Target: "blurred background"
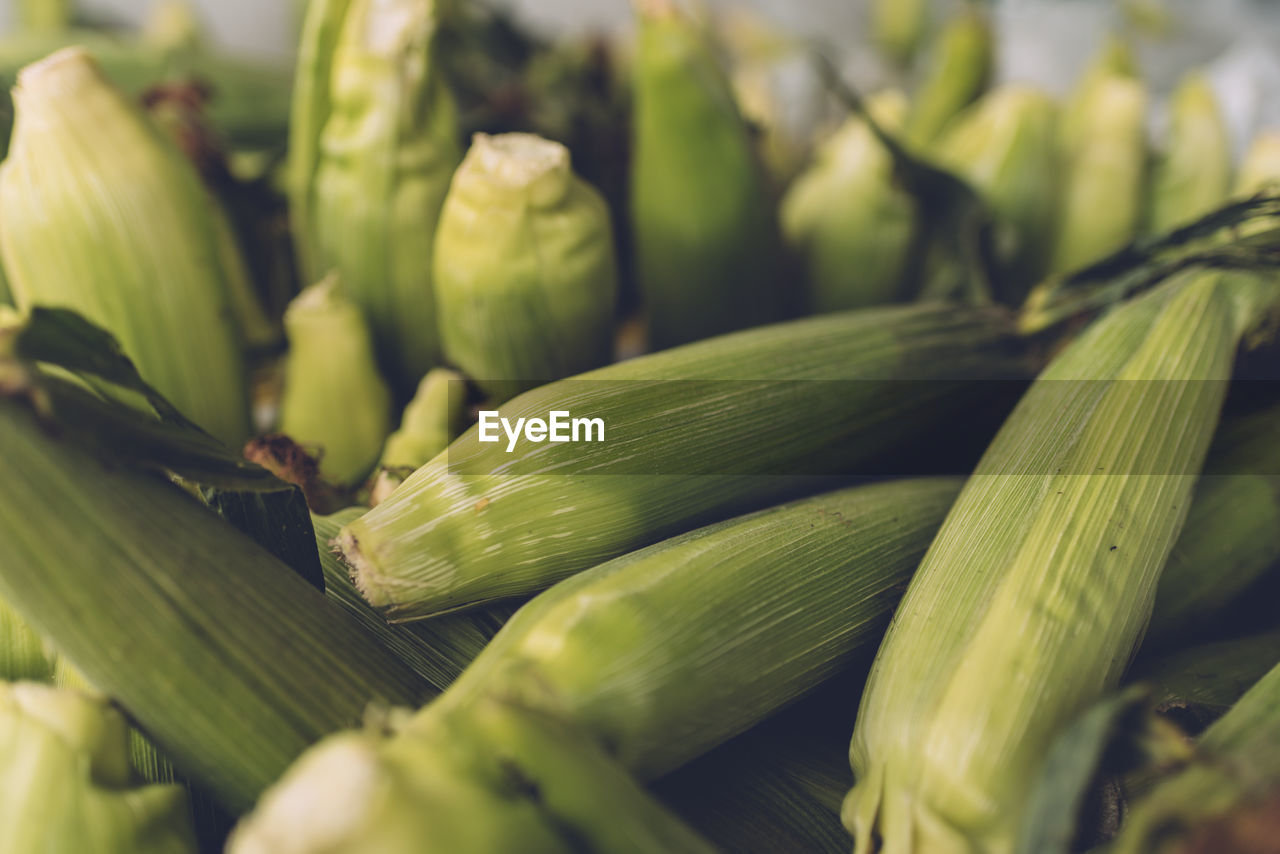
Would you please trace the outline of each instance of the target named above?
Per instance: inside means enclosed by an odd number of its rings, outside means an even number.
[[[1159,97],[1173,88],[1181,72],[1192,66],[1206,66],[1239,148],[1259,127],[1280,126],[1280,0],[999,0],[990,4],[1000,32],[997,80],[1032,82],[1058,94],[1065,92],[1108,32],[1120,30],[1133,34],[1143,71],[1156,97],[1152,131],[1158,135],[1163,118]],[[745,10],[779,34],[821,39],[842,49],[849,77],[869,91],[886,81],[872,51],[865,51],[866,0],[706,0],[701,4],[722,14],[726,9]],[[289,61],[303,0],[190,0],[210,40],[231,51],[260,58]],[[517,20],[535,33],[550,35],[625,32],[631,16],[629,0],[488,0],[486,5],[511,11]],[[88,18],[140,25],[151,15],[157,0],[78,0],[77,11]],[[0,27],[10,28],[17,0],[0,0]],[[948,2],[933,3],[939,18],[946,17]]]

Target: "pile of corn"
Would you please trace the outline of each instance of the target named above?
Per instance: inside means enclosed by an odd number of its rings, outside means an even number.
[[[925,0],[872,2],[867,53],[893,84],[864,99],[830,78],[823,127],[804,135],[787,126],[769,69],[808,50],[746,17],[703,18],[668,0],[636,0],[628,43],[541,43],[492,11],[445,0],[310,0],[301,18],[296,74],[243,64],[210,49],[183,3],[164,3],[143,35],[84,27],[66,0],[22,1],[18,33],[0,41],[0,76],[10,87],[0,199],[0,853],[322,854],[851,851],[861,854],[1271,852],[1280,833],[1280,634],[1273,603],[1280,575],[1280,205],[1280,131],[1260,132],[1239,164],[1218,98],[1202,73],[1190,70],[1169,99],[1167,129],[1148,139],[1153,97],[1127,40],[1104,44],[1066,99],[997,79],[995,35],[982,7],[967,3],[945,20]]]

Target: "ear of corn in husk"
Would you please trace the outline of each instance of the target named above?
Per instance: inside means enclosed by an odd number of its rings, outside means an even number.
[[[1136,235],[1140,223],[1147,156],[1145,122],[1148,97],[1145,85],[1133,75],[1115,70],[1123,67],[1123,53],[1110,57],[1105,54],[1083,78],[1065,108],[1061,138],[1066,175],[1059,226],[1049,272],[1064,273],[1092,263],[1128,244]]]
[[[505,728],[495,737],[484,733],[487,708],[509,708],[513,722],[549,719],[603,748],[625,768],[643,778],[654,777],[693,758],[748,727],[848,665],[857,650],[879,636],[900,591],[959,489],[960,479],[922,479],[859,487],[801,501],[705,528],[609,562],[561,583],[524,606],[441,698],[398,727],[399,756],[422,751],[418,764],[447,767],[448,757],[426,758],[440,752],[439,736],[481,747],[480,765],[502,760],[513,747]],[[566,769],[556,758],[544,756],[524,771],[542,787],[564,786]],[[294,799],[324,783],[304,760],[282,787]],[[601,813],[607,801],[601,793],[580,792],[573,799],[583,814]],[[377,804],[360,802],[351,811],[368,815],[357,826],[376,827]],[[437,811],[452,799],[429,791],[419,809]],[[273,796],[267,796],[263,814],[271,813]],[[408,794],[410,785],[387,783]],[[474,766],[459,776],[475,778]]]
[[[1105,316],[1058,356],[1020,403],[971,479],[916,574],[877,657],[859,712],[850,754],[857,781],[842,811],[858,852],[1006,852],[1012,850],[1026,804],[1026,783],[1059,730],[1118,682],[1150,616],[1157,578],[1182,526],[1220,411],[1238,342],[1277,295],[1269,282],[1249,275],[1193,270]]]
[[[360,720],[368,702],[418,703],[431,693],[428,686],[290,569],[171,484],[131,470],[116,457],[106,464],[69,440],[50,437],[23,403],[0,399],[0,434],[5,440],[0,459],[0,537],[6,544],[5,560],[0,563],[0,596],[98,688],[115,699],[182,769],[231,809],[244,809],[301,751],[321,736]],[[75,526],[75,537],[57,535],[67,523]]]
[[[903,129],[904,140],[913,146],[925,148],[935,140],[951,120],[982,95],[989,83],[994,66],[994,50],[990,23],[976,5],[967,2],[964,10],[944,27],[935,42],[924,78],[913,95]]]
[[[1125,681],[1149,683],[1153,688],[1153,699],[1158,709],[1182,722],[1202,724],[1221,716],[1253,685],[1270,671],[1280,658],[1280,628],[1184,648],[1149,658],[1145,652]]]
[[[634,69],[634,112],[631,213],[638,277],[648,319],[651,344],[659,349],[778,319],[785,297],[780,288],[780,240],[772,206],[747,128],[723,72],[699,27],[667,0],[636,0],[638,36]]]
[[[375,734],[348,733],[328,739],[306,755],[235,832],[228,854],[352,854],[374,850],[388,854],[512,851],[552,854],[590,851],[608,854],[708,854],[715,850],[657,802],[596,746],[561,721],[499,701],[485,699],[469,708],[466,717],[439,716],[412,733],[383,738]]]
[[[522,608],[446,694],[420,714],[419,720],[463,708],[488,693],[575,723],[589,732],[628,768],[645,779],[660,776],[745,730],[840,670],[865,643],[878,639],[896,598],[959,490],[958,479],[920,479],[855,488],[800,501],[707,527],[616,559],[562,582]],[[729,614],[740,615],[741,622],[725,628]]]
[[[478,135],[454,177],[440,217],[433,266],[441,336],[446,356],[498,402],[540,384],[602,365],[610,360],[618,282],[609,212],[603,197],[572,172],[569,152],[563,145],[529,134]]]
[[[1265,190],[1280,183],[1280,131],[1271,130],[1260,133],[1252,141],[1244,157],[1237,175],[1234,191],[1236,195],[1248,195]]]
[[[871,36],[874,41],[893,61],[904,65],[910,62],[920,46],[930,22],[931,3],[927,0],[874,0],[869,4]]]
[[[137,785],[129,769],[128,728],[124,718],[102,699],[34,683],[0,683],[0,849],[9,852],[83,852],[87,854],[192,854],[196,850],[183,789],[173,785]]]
[[[26,30],[54,32],[67,29],[71,25],[73,14],[71,0],[16,0],[17,22],[19,27]]]
[[[893,158],[861,118],[852,116],[816,151],[815,162],[795,180],[781,203],[781,223],[787,242],[806,260],[810,308],[823,313],[902,301],[909,296],[907,277],[919,216],[914,198],[895,182]],[[907,101],[898,93],[887,93],[871,103],[872,117],[888,130],[900,126]]]
[[[280,429],[304,447],[313,448],[323,475],[334,483],[348,485],[360,481],[374,468],[390,429],[391,395],[377,368],[369,330],[358,307],[348,299],[343,283],[336,274],[300,293],[285,313],[285,327],[290,347],[281,402]]]
[[[1058,108],[1049,96],[1025,86],[1010,85],[991,91],[954,120],[931,148],[931,157],[969,182],[991,208],[996,226],[995,249],[1003,278],[1010,280],[1010,297],[1015,303],[1041,275],[1052,243],[1060,200],[1058,132]]]
[[[1225,422],[1216,439],[1182,532],[1161,575],[1151,623],[1144,642],[1144,649],[1168,648],[1184,643],[1220,619],[1235,601],[1280,561],[1280,407],[1273,408]]]
[[[49,681],[53,676],[56,660],[56,656],[22,618],[4,601],[0,599],[0,681]]]
[[[346,567],[339,561],[332,544],[342,525],[355,519],[366,512],[366,508],[352,507],[331,515],[314,517],[316,539],[324,572],[326,597],[358,620],[367,632],[438,690],[443,691],[460,675],[498,631],[514,609],[497,607],[464,615],[449,616],[403,625],[389,623],[362,599],[351,582]]]
[[[834,315],[752,330],[624,362],[526,393],[499,411],[511,423],[560,409],[603,420],[609,430],[604,442],[525,444],[508,454],[506,443],[483,444],[475,426],[365,516],[345,526],[339,541],[361,593],[396,619],[414,619],[539,590],[576,572],[697,525],[771,503],[800,485],[801,475],[837,473],[856,466],[895,465],[896,453],[946,413],[967,410],[1006,386],[988,380],[1021,376],[1022,368],[1002,312],[924,305]]]
[[[1185,77],[1173,94],[1170,105],[1171,119],[1164,152],[1155,160],[1150,180],[1147,224],[1150,231],[1162,233],[1205,215],[1225,202],[1231,190],[1232,146],[1225,120],[1213,90],[1206,78],[1200,73],[1193,73]]]
[[[455,104],[439,68],[436,41],[439,22],[438,4],[421,0],[317,0],[309,9],[300,50],[291,133],[291,208],[303,272],[313,282],[335,269],[370,323],[383,372],[404,396],[439,359],[439,342],[432,279],[433,236],[451,175],[460,158]]]
[[[73,308],[114,333],[143,376],[192,420],[233,446],[243,440],[249,428],[246,376],[235,326],[229,312],[214,226],[206,210],[207,197],[193,170],[136,108],[105,81],[95,63],[80,49],[68,49],[24,70],[14,91],[18,117],[11,153],[0,169],[0,250],[20,308],[47,305]]]
[[[1105,850],[1114,854],[1198,850],[1190,845],[1198,839],[1204,851],[1245,850],[1242,842],[1232,842],[1233,822],[1248,822],[1254,811],[1262,840],[1274,841],[1274,812],[1280,800],[1280,665],[1275,665],[1223,717],[1207,729],[1196,743],[1196,752],[1186,768],[1154,788],[1133,807],[1117,840]]]
[[[461,433],[467,391],[465,381],[457,372],[443,368],[432,369],[423,379],[414,397],[404,410],[400,426],[386,441],[379,464],[380,469],[371,500],[375,506],[383,500],[412,473],[445,449]]]
[[[1085,143],[1092,130],[1095,98],[1098,88],[1113,79],[1138,79],[1139,73],[1137,61],[1128,42],[1117,36],[1111,35],[1105,42],[1084,70],[1063,105],[1061,129],[1063,145],[1068,150],[1075,150]]]

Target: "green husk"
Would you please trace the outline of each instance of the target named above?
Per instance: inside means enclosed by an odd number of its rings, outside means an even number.
[[[55,32],[67,29],[71,25],[73,14],[71,0],[17,0],[17,23],[20,28],[31,31]]]
[[[1128,244],[1136,235],[1141,220],[1147,157],[1145,130],[1147,91],[1141,80],[1112,70],[1112,64],[1102,63],[1085,75],[1064,113],[1062,144],[1066,175],[1060,225],[1052,252],[1051,273],[1065,273],[1095,262]]]
[[[247,437],[249,424],[247,384],[238,335],[229,310],[214,226],[207,210],[207,196],[192,168],[135,106],[109,84],[86,52],[72,47],[24,70],[14,93],[18,116],[12,148],[0,171],[0,252],[20,309],[38,305],[70,307],[113,332],[144,377],[187,416],[233,447]]]
[[[1260,133],[1253,140],[1242,162],[1236,178],[1235,191],[1237,195],[1250,195],[1271,187],[1273,190],[1280,179],[1280,131],[1271,130]]]
[[[1232,839],[1233,824],[1248,822],[1250,810],[1258,809],[1259,844],[1266,840],[1274,841],[1275,806],[1280,795],[1280,665],[1276,665],[1260,680],[1219,720],[1207,729],[1196,742],[1196,755],[1186,768],[1155,788],[1134,806],[1118,838],[1106,850],[1115,854],[1165,854],[1178,851],[1238,850]]]
[[[439,691],[445,690],[480,653],[513,612],[515,608],[497,607],[465,615],[447,616],[405,625],[389,623],[360,597],[332,546],[343,524],[355,520],[367,510],[361,507],[352,507],[328,516],[313,516],[317,543],[324,572],[326,597],[357,620],[368,633]]]
[[[1159,233],[1165,232],[1194,220],[1221,206],[1227,199],[1231,190],[1232,170],[1232,143],[1220,108],[1212,88],[1202,74],[1192,73],[1185,77],[1173,94],[1170,106],[1172,118],[1164,152],[1155,161],[1150,181],[1148,219],[1148,230]]]
[[[807,263],[810,308],[820,314],[824,313],[903,301],[909,296],[906,279],[917,234],[919,215],[914,197],[896,184],[893,159],[861,117],[853,116],[818,148],[814,163],[796,179],[781,202],[781,224],[788,243]],[[878,122],[888,130],[900,126],[907,103],[899,93],[890,93],[870,106]]]
[[[728,81],[702,31],[667,0],[635,0],[638,33],[634,69],[633,157],[631,163],[631,215],[638,279],[649,324],[650,344],[660,349],[779,319],[785,295],[780,288],[780,241],[772,203],[744,121],[735,102]]]
[[[1140,659],[1125,681],[1149,683],[1154,689],[1153,699],[1159,709],[1181,721],[1203,724],[1222,715],[1280,660],[1280,628],[1263,632],[1181,649],[1155,657]]]
[[[56,656],[22,618],[4,601],[0,599],[0,681],[29,681],[44,682],[52,679],[56,662]]]
[[[486,693],[572,722],[591,734],[629,769],[643,778],[657,777],[735,736],[845,667],[862,646],[879,638],[898,596],[960,488],[958,479],[921,479],[859,487],[799,501],[704,528],[615,559],[558,584],[521,609],[446,694],[408,725],[463,710]]]
[[[129,730],[124,718],[103,700],[76,692],[29,683],[0,683],[0,850],[21,854],[28,852],[82,852],[86,854],[194,854],[195,846],[183,789],[173,785],[138,785],[131,773],[128,754]]]
[[[1048,96],[1029,87],[1009,85],[991,91],[954,120],[931,148],[931,157],[969,182],[989,205],[995,220],[995,259],[1011,286],[1006,297],[1016,304],[1044,272],[1057,221],[1060,193],[1060,161],[1057,140],[1058,108]]]
[[[380,503],[411,474],[445,449],[461,432],[464,420],[467,390],[464,378],[457,372],[444,368],[430,370],[422,380],[414,397],[405,408],[399,428],[386,441],[379,464],[380,470],[370,499],[373,505]]]
[[[568,148],[531,134],[478,135],[454,177],[440,217],[433,264],[441,337],[446,358],[472,378],[497,404],[543,383],[598,367],[611,360],[618,275],[608,208],[602,196],[572,172]]]
[[[315,0],[308,11],[300,50],[290,138],[290,201],[301,268],[311,282],[335,269],[371,326],[381,367],[394,388],[405,396],[440,357],[432,274],[433,236],[452,173],[460,158],[456,109],[439,67],[436,42],[439,14],[436,3],[417,0],[377,3],[372,0]]]
[[[328,739],[304,757],[235,831],[228,854],[343,854],[374,851],[390,854],[520,851],[529,854],[573,854],[586,851],[607,854],[710,854],[714,849],[660,805],[594,744],[558,720],[488,698],[470,708],[465,718],[442,716],[411,733],[385,738],[376,733],[347,733]]]
[[[545,416],[553,409],[604,420],[609,432],[604,443],[524,444],[508,454],[505,443],[482,444],[475,426],[363,518],[345,526],[338,542],[361,591],[371,603],[398,619],[414,619],[539,590],[583,569],[706,522],[772,503],[803,485],[801,476],[905,464],[896,454],[935,423],[1011,386],[986,380],[1021,377],[1022,369],[1002,312],[922,305],[826,316],[744,332],[621,363],[524,394],[501,409],[501,417]]]
[[[1136,80],[1138,75],[1137,62],[1127,41],[1112,35],[1106,41],[1086,68],[1063,106],[1061,127],[1063,147],[1072,153],[1088,142],[1095,118],[1097,91],[1109,81],[1119,78]]]
[[[990,23],[975,3],[966,3],[962,12],[949,22],[936,39],[924,78],[913,96],[903,131],[904,142],[916,147],[925,148],[936,140],[950,121],[983,94],[989,85],[994,63],[994,47]]]
[[[116,457],[106,463],[70,441],[49,435],[25,404],[0,400],[0,432],[6,443],[0,462],[0,537],[6,544],[6,558],[0,565],[0,595],[94,685],[117,701],[177,765],[232,810],[244,809],[301,751],[321,736],[359,721],[369,701],[418,703],[431,692],[424,682],[370,639],[358,625],[326,604],[322,595],[282,563],[170,483],[129,469]],[[60,535],[68,524],[77,531],[74,537]]]
[[[1161,575],[1150,628],[1144,640],[1144,651],[1182,645],[1222,619],[1228,608],[1280,561],[1280,408],[1275,407],[1225,423],[1215,440],[1205,475],[1200,479],[1183,531]]]
[[[285,315],[285,327],[290,347],[280,408],[280,430],[315,454],[324,477],[335,484],[348,485],[362,481],[375,466],[391,428],[391,393],[377,369],[369,330],[357,306],[348,300],[343,284],[336,274],[302,292],[291,304]]]
[[[522,608],[440,699],[401,724],[387,750],[435,767],[448,767],[448,755],[438,757],[440,735],[479,747],[481,769],[514,747],[507,732],[494,736],[477,724],[491,707],[510,710],[513,722],[545,719],[596,744],[629,771],[643,778],[656,777],[743,731],[848,666],[858,651],[880,635],[903,585],[961,486],[957,478],[900,481],[860,487],[804,500],[705,528],[606,563],[556,586]],[[325,782],[306,759],[282,787],[296,800]],[[565,768],[549,756],[522,770],[543,785],[564,785]],[[584,814],[605,814],[608,802],[603,792],[577,793],[572,804]],[[355,827],[376,828],[378,812],[357,799],[346,822]],[[421,811],[438,812],[458,795],[421,797]],[[260,824],[270,827],[273,797],[268,796]],[[474,815],[474,824],[495,825],[491,817]],[[409,784],[387,784],[411,794]],[[474,781],[475,768],[461,769]]]
[[[904,65],[910,62],[922,42],[930,20],[930,0],[873,0],[869,5],[871,34],[874,41],[893,61]]]
[[[1192,271],[1105,316],[1058,356],[1020,403],[971,479],[913,580],[877,658],[858,717],[850,754],[857,781],[844,806],[844,821],[856,838],[856,851],[1003,852],[1011,851],[1026,807],[1027,781],[1060,729],[1117,684],[1149,620],[1157,579],[1183,523],[1216,424],[1239,342],[1280,295],[1267,280],[1245,274]]]

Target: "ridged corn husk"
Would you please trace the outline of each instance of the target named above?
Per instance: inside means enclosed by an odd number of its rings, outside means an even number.
[[[439,11],[433,0],[316,0],[309,8],[300,49],[290,139],[290,199],[302,270],[311,282],[337,269],[350,295],[369,320],[384,373],[404,396],[440,358],[432,280],[433,236],[452,173],[460,158],[456,109],[439,67],[436,44]]]
[[[18,119],[9,156],[0,169],[0,250],[20,309],[38,305],[73,308],[113,333],[146,379],[188,417],[219,438],[234,445],[244,440],[249,428],[247,384],[238,335],[230,314],[214,228],[208,213],[205,192],[191,166],[128,99],[106,82],[92,58],[72,47],[24,70],[14,91]]]
[[[0,483],[0,539],[5,542],[5,559],[0,562],[0,595],[94,685],[117,701],[181,768],[231,809],[244,809],[309,745],[323,735],[359,721],[370,701],[416,704],[432,693],[429,687],[293,571],[169,482],[128,470],[116,460],[106,464],[70,442],[49,436],[23,404],[0,400]]]
[[[634,67],[634,149],[631,167],[631,214],[638,278],[648,320],[651,345],[659,349],[778,319],[784,298],[779,275],[781,243],[772,203],[744,121],[734,100],[730,86],[701,30],[668,0],[636,0],[638,37]]]
[[[899,594],[959,490],[959,479],[922,479],[855,488],[803,500],[694,531],[616,559],[562,582],[521,609],[446,694],[408,725],[410,731],[432,717],[462,709],[487,694],[573,722],[592,735],[630,770],[646,780],[670,771],[745,730],[842,669],[865,644],[878,640]]]
[[[462,615],[447,616],[405,625],[389,623],[360,596],[351,582],[346,567],[339,560],[333,545],[342,525],[365,513],[367,508],[353,507],[328,516],[314,516],[313,521],[325,579],[326,597],[356,619],[378,641],[438,690],[444,691],[480,653],[514,611],[514,607],[497,607]]]
[[[1110,312],[1058,356],[1020,403],[973,476],[915,576],[881,648],[862,701],[850,753],[857,783],[843,809],[858,852],[1011,852],[1026,805],[1027,782],[1060,729],[1118,682],[1150,616],[1157,579],[1185,519],[1195,479],[1208,450],[1241,336],[1257,321],[1263,301],[1278,298],[1268,282],[1241,274],[1191,271],[1144,297]]]
[[[386,441],[379,464],[380,470],[370,498],[373,505],[380,503],[412,473],[448,447],[462,430],[467,391],[464,378],[458,372],[438,367],[429,372],[420,383],[416,394],[404,410],[400,426]]]
[[[996,224],[995,248],[998,261],[1011,285],[1010,298],[1016,302],[1043,273],[1055,231],[1061,196],[1060,161],[1057,137],[1058,108],[1049,96],[1025,86],[1008,85],[991,91],[955,119],[931,148],[931,157],[970,183],[991,208]]]
[[[869,5],[871,35],[874,41],[894,61],[901,64],[908,64],[921,44],[930,22],[931,0],[872,0]]]
[[[1280,561],[1280,407],[1272,408],[1225,423],[1215,439],[1204,477],[1200,479],[1184,528],[1161,575],[1151,623],[1144,642],[1144,651],[1182,645],[1222,618],[1229,607]]]
[[[781,225],[788,244],[806,260],[810,308],[818,314],[902,301],[909,297],[907,277],[919,216],[914,197],[895,183],[893,159],[862,118],[854,116],[819,146],[812,165],[794,181],[781,202]],[[872,117],[888,130],[900,127],[907,105],[901,93],[892,92],[872,101]]]
[[[1153,165],[1149,191],[1148,230],[1161,234],[1201,217],[1224,204],[1231,190],[1233,147],[1228,128],[1213,90],[1206,78],[1201,73],[1191,73],[1182,80],[1170,99],[1171,125],[1165,136],[1166,148]]]
[[[525,444],[508,455],[505,444],[481,445],[474,427],[365,516],[345,526],[338,541],[362,594],[396,619],[413,619],[540,590],[578,571],[701,524],[775,502],[802,484],[799,474],[840,472],[852,466],[895,465],[896,454],[932,425],[1000,391],[1004,384],[986,381],[1022,375],[1003,313],[925,305],[833,315],[743,332],[614,365],[522,395],[500,410],[509,420],[562,408],[603,420],[618,443]]]
[[[610,854],[710,854],[714,849],[650,796],[596,746],[563,723],[528,710],[487,699],[468,709],[466,716],[439,716],[428,726],[387,739],[369,733],[336,735],[309,752],[236,830],[228,854],[341,854],[376,851],[386,854],[459,854],[508,851],[548,854],[588,851]]]
[[[975,4],[966,3],[962,12],[945,26],[936,39],[924,78],[913,95],[903,130],[904,140],[911,145],[924,148],[935,140],[951,120],[982,95],[989,83],[994,66],[994,49],[990,22]]]
[[[600,366],[611,359],[618,276],[608,208],[602,196],[573,173],[567,147],[531,134],[476,135],[468,154],[454,176],[440,216],[433,266],[441,336],[446,358],[469,376],[498,403],[543,383]]]
[[[176,785],[138,785],[131,774],[128,755],[128,727],[123,717],[103,700],[78,693],[30,683],[0,683],[0,850],[14,854],[42,852],[75,852],[85,854],[194,854],[195,844],[187,814],[185,791]]]
[[[1147,156],[1145,129],[1148,96],[1145,85],[1134,77],[1100,71],[1083,79],[1066,111],[1062,136],[1065,172],[1061,218],[1052,257],[1051,272],[1065,273],[1098,260],[1128,244],[1136,236],[1142,214]]]
[[[1232,820],[1255,808],[1260,811],[1262,834],[1258,842],[1274,842],[1274,810],[1280,796],[1280,665],[1276,666],[1247,692],[1228,713],[1206,730],[1196,743],[1196,755],[1186,769],[1156,787],[1133,807],[1117,840],[1106,850],[1115,854],[1156,854],[1195,849],[1188,844],[1198,836],[1203,841],[1201,850],[1236,851],[1229,834]]]
[[[48,681],[52,679],[57,658],[55,654],[17,613],[0,599],[0,681]]]
[[[323,476],[335,484],[348,485],[360,482],[374,468],[391,427],[391,393],[378,371],[368,327],[358,307],[348,299],[344,284],[336,274],[300,293],[285,313],[285,328],[290,346],[280,407],[280,430],[316,455]]]

